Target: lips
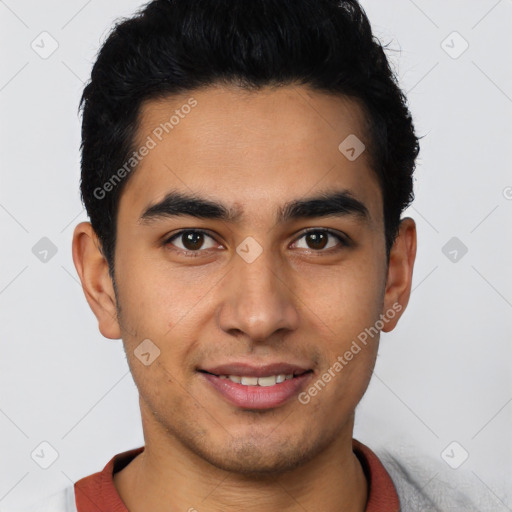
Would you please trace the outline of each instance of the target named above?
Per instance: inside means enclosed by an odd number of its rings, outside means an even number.
[[[203,380],[213,392],[221,396],[224,400],[237,407],[243,409],[261,410],[270,409],[281,406],[288,402],[301,391],[313,377],[314,372],[305,365],[283,362],[277,362],[257,366],[242,362],[234,362],[213,366],[208,366],[196,369]]]

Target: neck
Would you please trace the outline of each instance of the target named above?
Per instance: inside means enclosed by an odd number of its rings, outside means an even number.
[[[291,471],[261,475],[251,475],[229,472],[214,466],[185,447],[167,432],[161,436],[148,436],[146,423],[144,428],[146,441],[144,451],[122,470],[114,474],[114,484],[122,500],[131,512],[143,512],[147,510],[154,512],[196,511],[203,512],[259,511],[263,508],[268,512],[293,512],[305,510],[320,510],[327,512],[365,512],[368,488],[361,464],[352,450],[353,417],[333,443],[312,459]]]

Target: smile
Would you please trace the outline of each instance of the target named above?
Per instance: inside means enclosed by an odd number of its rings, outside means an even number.
[[[313,374],[313,370],[308,370],[299,374],[280,374],[261,376],[260,377],[239,375],[216,375],[200,369],[199,375],[203,376],[210,389],[231,404],[243,409],[270,409],[281,405],[300,393],[306,386]]]

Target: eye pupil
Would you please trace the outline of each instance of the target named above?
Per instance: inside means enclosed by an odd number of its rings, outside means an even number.
[[[325,233],[319,232],[314,232],[306,235],[306,237],[309,241],[313,240],[313,249],[323,249],[325,246],[327,242],[327,236]],[[317,244],[320,242],[320,245]]]
[[[187,232],[182,234],[184,243],[183,245],[189,250],[196,250],[200,248],[204,240],[204,235],[199,232]],[[190,243],[191,245],[186,246]]]

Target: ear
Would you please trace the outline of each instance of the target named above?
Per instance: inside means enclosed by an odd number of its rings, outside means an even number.
[[[382,312],[388,319],[381,331],[388,332],[395,328],[408,303],[411,291],[412,278],[417,246],[416,227],[414,220],[411,218],[403,218],[400,223],[398,234],[392,247],[390,253],[384,301],[384,311]],[[394,311],[392,319],[386,312]]]
[[[101,334],[110,339],[119,339],[121,334],[117,316],[116,301],[112,280],[108,271],[108,264],[101,251],[101,245],[97,236],[89,222],[82,222],[76,226],[73,236],[72,249],[73,260],[82,285],[85,296],[90,307],[97,318]]]

